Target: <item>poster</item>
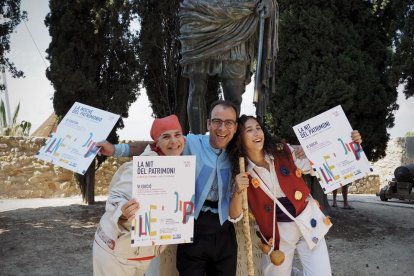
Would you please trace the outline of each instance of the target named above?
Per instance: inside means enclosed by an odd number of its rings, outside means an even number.
[[[133,158],[133,197],[139,202],[140,208],[136,214],[132,223],[131,236],[131,246],[141,246],[171,244],[188,243],[193,242],[194,215],[195,173],[196,160],[194,156],[137,156]]]
[[[96,142],[105,140],[119,118],[119,115],[115,114],[76,102],[71,108],[59,124],[55,133],[52,133],[48,140],[35,156],[39,159],[49,162],[53,164],[83,175],[86,171],[99,150],[95,146]]]
[[[352,142],[351,136],[352,128],[341,106],[337,106],[293,127],[295,133],[307,156],[311,162],[312,168],[320,183],[325,193],[332,191],[340,187],[367,176],[372,170],[370,164],[360,144]]]

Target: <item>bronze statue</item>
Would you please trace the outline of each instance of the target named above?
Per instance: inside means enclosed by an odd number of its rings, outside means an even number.
[[[263,53],[263,59],[257,61],[256,71],[261,73],[256,82],[256,89],[261,90],[257,105],[257,115],[261,118],[264,114],[265,104],[268,92],[273,90],[274,63],[278,47],[277,38],[277,31],[278,9],[276,0],[263,0],[259,1],[243,0],[182,0],[179,15],[180,19],[181,63],[183,76],[189,78],[189,98],[187,104],[187,110],[191,133],[206,133],[206,95],[208,79],[211,75],[219,78],[225,99],[233,102],[238,108],[239,113],[245,86],[250,82],[253,69],[252,65],[257,51]],[[258,35],[260,25],[264,39],[258,42]],[[263,24],[259,23],[262,17]]]

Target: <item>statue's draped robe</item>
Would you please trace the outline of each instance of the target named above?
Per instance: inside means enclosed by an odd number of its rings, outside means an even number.
[[[195,74],[205,74],[222,78],[245,78],[245,84],[249,84],[252,70],[251,65],[257,51],[257,45],[259,30],[259,17],[256,11],[256,2],[247,0],[185,0],[181,3],[179,15],[180,19],[181,62],[184,76],[188,77]],[[265,20],[265,34],[263,44],[263,53],[261,84],[265,90],[273,91],[274,85],[274,65],[278,48],[277,33],[278,8],[276,0],[272,0],[273,5],[270,17]]]

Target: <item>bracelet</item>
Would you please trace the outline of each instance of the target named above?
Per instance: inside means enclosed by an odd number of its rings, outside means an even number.
[[[114,145],[115,149],[113,156],[116,157],[128,157],[130,152],[130,148],[128,144],[116,144]]]

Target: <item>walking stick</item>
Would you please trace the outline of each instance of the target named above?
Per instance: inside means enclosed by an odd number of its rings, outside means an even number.
[[[247,258],[248,276],[254,276],[255,274],[253,259],[252,243],[251,239],[250,230],[249,215],[248,208],[247,189],[245,189],[242,194],[242,199],[243,221],[242,219],[243,227],[243,232],[245,240],[245,249],[247,252]],[[239,161],[240,173],[245,172],[245,166],[244,157],[239,157]]]

